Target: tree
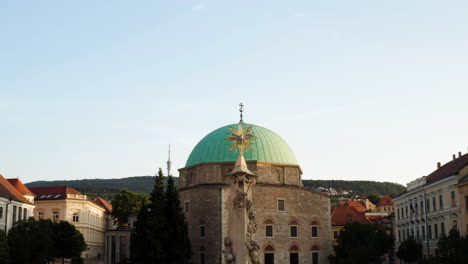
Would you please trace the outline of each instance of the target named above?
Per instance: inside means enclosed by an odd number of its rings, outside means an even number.
[[[65,258],[80,258],[81,254],[86,248],[86,244],[83,236],[75,227],[75,226],[66,221],[60,221],[52,224],[52,228],[53,232],[52,236],[54,243],[55,253],[55,257],[62,258],[63,262]]]
[[[164,189],[164,178],[162,170],[160,168],[154,182],[154,188],[150,195],[150,203],[143,206],[138,215],[137,221],[135,224],[135,229],[132,235],[131,253],[134,263],[155,263],[182,264],[189,263],[191,253],[187,227],[180,203],[179,194],[175,185],[172,177],[168,177],[168,184],[165,192]]]
[[[0,264],[10,264],[10,260],[8,243],[7,238],[5,233],[1,228],[0,230]]]
[[[422,245],[411,237],[409,237],[409,238],[401,243],[399,247],[397,252],[397,256],[398,258],[410,263],[418,261],[422,259]]]
[[[118,228],[128,228],[128,219],[131,215],[135,215],[139,213],[144,204],[148,202],[147,196],[132,192],[125,188],[115,195],[114,198],[111,203],[112,203],[112,216],[114,219],[114,224],[118,224]]]
[[[374,205],[378,205],[380,201],[380,195],[376,193],[372,193],[374,194],[370,194],[368,197],[369,201],[373,203]]]
[[[449,235],[447,236],[444,234],[440,237],[437,244],[438,248],[436,251],[437,258],[440,263],[447,264],[452,264],[465,263],[468,258],[468,237],[462,237],[459,232],[456,228],[452,228],[449,232]]]
[[[164,250],[163,243],[168,241],[168,226],[165,215],[166,198],[164,192],[164,177],[161,169],[159,169],[158,174],[155,179],[154,184],[154,188],[150,195],[150,204],[142,207],[138,216],[138,220],[135,224],[135,229],[132,235],[132,252],[131,254],[135,263],[166,263],[166,253]]]
[[[164,244],[165,252],[167,252],[167,263],[181,264],[188,263],[191,255],[191,248],[188,236],[188,230],[183,211],[180,205],[179,193],[174,184],[173,176],[168,176],[166,192],[166,205],[165,210],[166,220],[169,224],[167,229],[169,240]]]
[[[54,256],[55,251],[52,236],[53,231],[52,228],[52,221],[40,219],[42,220],[37,221],[30,217],[28,220],[19,222],[10,229],[8,233],[8,244],[10,251],[11,264],[44,264],[49,262]]]
[[[375,224],[361,224],[357,222],[353,222],[345,225],[343,230],[340,233],[337,240],[337,244],[334,248],[336,254],[329,257],[331,264],[353,264],[376,263],[381,263],[381,259],[383,255],[391,250],[393,243],[393,237],[387,234],[387,231]]]

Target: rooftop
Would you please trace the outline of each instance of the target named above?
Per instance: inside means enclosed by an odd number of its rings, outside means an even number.
[[[16,189],[13,185],[0,174],[0,197],[3,197],[9,199],[11,198],[13,200],[24,203],[33,204],[25,198],[21,192]]]
[[[430,174],[426,177],[426,182],[429,183],[435,182],[444,178],[458,174],[460,170],[467,166],[468,166],[468,153],[456,158],[445,164]]]
[[[294,154],[286,142],[278,135],[269,129],[255,125],[243,123],[243,127],[246,128],[252,126],[251,134],[256,137],[252,142],[253,151],[247,149],[244,155],[246,161],[261,161],[281,164],[294,165],[298,165]],[[239,153],[235,151],[229,151],[230,143],[224,139],[231,134],[229,127],[236,129],[238,124],[233,124],[216,129],[203,138],[193,149],[186,163],[185,167],[188,167],[202,163],[211,162],[234,162],[237,160]]]
[[[332,210],[331,217],[331,221],[332,225],[336,225],[341,226],[351,222],[358,222],[362,224],[369,224],[372,222],[367,218],[366,218],[365,214],[362,212],[357,211],[355,207],[347,206],[343,206],[345,207],[334,207]]]
[[[65,199],[67,198],[67,194],[71,194],[84,195],[82,194],[71,187],[67,186],[51,186],[49,187],[29,187],[29,188],[36,196],[35,200],[56,200]]]
[[[112,213],[112,206],[109,202],[104,199],[100,197],[98,197],[96,198],[92,201],[106,210],[106,211],[110,213],[111,211]]]
[[[35,195],[17,178],[15,179],[7,179],[9,183],[13,185],[18,191],[24,195]]]

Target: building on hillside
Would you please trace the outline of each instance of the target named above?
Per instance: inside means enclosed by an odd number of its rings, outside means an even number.
[[[464,202],[462,197],[459,192],[463,193],[465,189],[463,182],[463,177],[468,173],[468,154],[462,155],[459,153],[458,158],[453,154],[453,160],[442,166],[439,162],[435,171],[428,175],[417,179],[407,184],[407,190],[403,193],[394,198],[396,218],[395,219],[396,229],[395,227],[396,249],[400,243],[410,237],[414,238],[422,243],[424,255],[433,255],[437,246],[438,238],[443,234],[447,234],[451,228],[456,228],[462,232],[462,234],[466,234],[466,229],[462,227],[464,221],[462,214],[461,206]]]
[[[31,187],[29,188],[36,196],[35,200],[36,208],[33,215],[37,219],[50,219],[53,221],[67,221],[74,225],[83,235],[88,248],[83,254],[83,258],[104,258],[104,246],[105,232],[111,225],[109,215],[112,209],[111,205],[102,198],[97,198],[92,201],[88,199],[86,195],[84,195],[72,188],[67,186],[54,186],[50,187]]]
[[[393,211],[394,213],[394,205],[393,198],[390,196],[383,196],[382,198],[381,196],[379,203],[376,207],[376,212],[391,214]]]
[[[0,173],[0,229],[1,229],[7,232],[14,224],[21,220],[25,220],[33,215],[34,206],[34,196],[31,196],[31,192],[22,183],[19,179],[5,179]]]
[[[340,232],[344,227],[347,223],[358,222],[362,224],[370,224],[373,222],[365,216],[365,211],[359,211],[356,207],[352,206],[339,206],[333,208],[331,212],[331,216],[332,238],[335,242],[338,237]]]
[[[252,125],[251,134],[256,138],[252,143],[253,151],[248,150],[245,154],[246,168],[256,176],[256,183],[251,190],[253,206],[253,213],[256,222],[255,239],[258,245],[261,262],[266,264],[277,263],[328,263],[328,257],[331,253],[330,198],[326,195],[303,188],[301,179],[302,171],[291,149],[282,138],[270,130],[256,125],[241,123],[245,130]],[[193,263],[226,263],[222,254],[230,254],[226,243],[231,203],[231,188],[229,184],[229,176],[236,171],[234,167],[239,154],[229,150],[231,144],[224,139],[231,134],[229,128],[238,129],[238,124],[232,124],[215,130],[207,135],[193,149],[184,167],[180,169],[179,186],[182,205],[188,225],[189,235],[193,252]]]

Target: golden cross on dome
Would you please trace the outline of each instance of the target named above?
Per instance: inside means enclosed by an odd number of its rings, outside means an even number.
[[[243,111],[244,104],[243,106],[242,101],[239,106],[240,106],[239,113],[240,111],[240,122],[243,122],[243,113],[244,109]]]
[[[232,141],[231,145],[229,149],[231,151],[236,148],[240,150],[239,151],[240,155],[244,155],[244,151],[246,147],[247,148],[253,151],[254,150],[251,145],[251,141],[255,139],[255,138],[256,137],[251,134],[253,127],[251,126],[244,130],[243,125],[242,118],[241,120],[238,124],[237,130],[231,127],[228,128],[231,132],[231,134],[224,140],[227,140]]]

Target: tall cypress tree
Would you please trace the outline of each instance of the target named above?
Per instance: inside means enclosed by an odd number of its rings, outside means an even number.
[[[171,175],[169,175],[166,191],[166,205],[165,212],[167,223],[170,223],[167,230],[170,239],[164,243],[165,252],[167,252],[167,263],[182,264],[189,263],[191,252],[191,247],[188,235],[188,230],[187,225],[180,203],[179,193],[174,183],[174,181]]]
[[[167,263],[166,258],[166,253],[164,249],[164,243],[169,240],[168,231],[168,226],[165,215],[166,198],[164,191],[164,177],[161,169],[160,168],[155,179],[154,188],[150,195],[150,204],[143,207],[138,216],[138,220],[135,224],[135,228],[132,240],[133,243],[132,248],[132,257],[136,263]]]

